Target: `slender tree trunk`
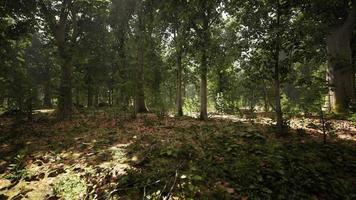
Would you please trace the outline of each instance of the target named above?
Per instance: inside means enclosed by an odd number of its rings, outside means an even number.
[[[202,50],[201,67],[201,73],[200,96],[200,119],[202,120],[206,120],[208,119],[207,108],[207,70],[208,72],[207,65],[207,59],[206,50],[204,49]]]
[[[144,37],[143,31],[144,33],[144,26],[142,16],[142,12],[139,17],[139,23],[138,27],[139,35],[139,40],[142,43],[138,43],[138,69],[137,73],[138,77],[136,85],[136,91],[135,108],[137,113],[143,113],[148,111],[145,102],[144,82],[144,49],[143,44],[142,44],[144,40],[143,35]]]
[[[145,101],[144,84],[144,55],[143,48],[140,48],[139,53],[139,67],[137,84],[136,93],[136,99],[135,104],[137,114],[138,113],[143,113],[148,111],[146,107]]]
[[[332,29],[327,38],[328,60],[328,72],[330,84],[330,93],[332,100],[332,110],[337,113],[342,114],[348,112],[351,101],[354,96],[354,73],[352,63],[352,54],[351,45],[352,33],[356,23],[356,3],[354,3],[348,17],[345,22],[341,25]]]
[[[44,92],[43,90],[44,94],[43,105],[45,108],[50,108],[52,107],[52,103],[51,98],[52,100],[51,93],[51,85],[50,72],[49,67],[46,67],[45,72],[45,79],[46,79],[43,86],[44,88]]]
[[[278,1],[277,16],[277,26],[278,32],[277,30],[276,46],[274,59],[275,59],[274,79],[275,99],[275,108],[277,120],[277,130],[279,134],[283,134],[284,133],[283,126],[283,114],[281,104],[280,84],[280,68],[279,63],[280,43],[280,5],[279,0],[277,0]]]
[[[352,67],[352,71],[351,75],[352,83],[352,101],[351,108],[354,113],[356,110],[356,44],[355,42],[353,46],[352,44],[353,51],[353,55],[352,58],[353,56],[352,62],[353,60]],[[356,42],[356,38],[354,38],[355,40]]]
[[[27,117],[30,122],[33,118],[33,114],[32,116],[33,110],[33,95],[31,91],[30,90],[29,96],[26,101],[27,110],[26,108],[27,113]]]
[[[209,21],[208,17],[205,13],[204,15],[203,22],[202,34],[202,38],[200,38],[204,41],[201,46],[201,69],[200,76],[201,74],[200,95],[200,119],[203,120],[207,120],[208,118],[207,106],[208,102],[208,96],[207,81],[208,65],[208,61],[207,50],[209,46],[209,40],[210,42],[209,33]],[[206,7],[206,2],[205,2],[203,7]]]
[[[352,102],[355,103],[356,103],[356,55],[354,55],[353,58],[352,71],[351,75],[352,87]]]
[[[99,93],[98,88],[95,92],[95,99],[94,106],[97,107],[99,106]]]
[[[87,107],[89,108],[93,107],[93,95],[92,86],[91,88],[88,84],[87,93]]]
[[[276,107],[277,125],[277,130],[279,134],[283,134],[284,130],[283,129],[283,114],[281,106],[281,102],[280,87],[279,67],[278,61],[277,59],[275,66],[275,101]]]
[[[44,92],[43,106],[46,108],[50,108],[52,107],[52,103],[51,98],[52,100],[51,91],[51,77],[50,70],[49,66],[46,66],[45,69],[45,74],[44,72],[45,80],[43,86],[44,89],[43,94]]]
[[[52,108],[51,94],[50,90],[51,91],[49,84],[50,83],[45,83],[44,88],[44,93],[43,106],[46,108]]]
[[[76,106],[79,107],[80,105],[80,89],[78,88],[76,88],[76,97],[75,95]]]
[[[177,53],[177,116],[179,117],[183,116],[183,106],[182,89],[182,61],[181,50],[178,50]]]
[[[269,102],[267,94],[267,92],[265,92],[264,97],[264,112],[269,112]]]

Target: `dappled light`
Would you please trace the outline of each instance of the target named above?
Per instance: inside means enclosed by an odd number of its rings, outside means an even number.
[[[291,137],[279,138],[273,132],[273,127],[267,118],[244,119],[226,115],[212,117],[209,121],[204,122],[191,118],[178,118],[166,117],[162,119],[150,114],[144,114],[135,119],[128,120],[124,119],[116,120],[116,126],[108,128],[106,124],[113,120],[103,115],[89,119],[77,116],[75,120],[60,122],[49,122],[18,124],[10,132],[14,120],[10,120],[2,128],[1,138],[7,138],[1,149],[1,167],[0,190],[3,194],[11,198],[18,196],[34,199],[42,199],[58,197],[65,199],[106,198],[138,199],[143,196],[148,199],[160,199],[168,196],[172,199],[209,198],[234,198],[241,199],[255,196],[268,197],[274,193],[288,197],[291,192],[301,198],[311,195],[321,197],[329,192],[328,185],[338,183],[341,179],[350,186],[344,185],[343,193],[334,193],[332,197],[339,197],[353,192],[352,179],[355,143],[333,137],[328,138],[327,146],[322,143],[322,135],[316,125],[305,130],[304,135],[297,129],[291,130]],[[298,189],[288,184],[298,185],[305,189]],[[331,166],[336,167],[334,172],[328,170]],[[338,164],[330,162],[332,157]],[[307,184],[307,180],[316,182]],[[42,131],[46,126],[46,134]],[[319,191],[315,193],[308,190]],[[334,192],[340,192],[336,188]],[[290,162],[289,166],[284,164]]]
[[[356,200],[356,0],[306,0],[300,1],[280,0],[17,0],[5,0],[0,2],[0,200],[241,200]]]

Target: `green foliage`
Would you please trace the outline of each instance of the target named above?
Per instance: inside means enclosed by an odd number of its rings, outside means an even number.
[[[199,102],[197,97],[193,97],[193,98],[186,99],[184,102],[184,106],[183,108],[185,113],[187,113],[191,115],[191,114],[199,112]]]
[[[355,114],[351,114],[351,116],[347,119],[351,121],[352,121],[355,126],[356,124],[356,114],[354,113]]]
[[[53,189],[53,191],[54,195],[62,198],[66,200],[77,199],[82,199],[85,197],[87,188],[85,182],[79,175],[75,174],[66,174],[63,176],[59,177],[59,178],[55,183]]]
[[[16,181],[26,177],[28,174],[27,170],[23,167],[25,167],[23,162],[25,157],[24,154],[18,154],[14,159],[14,163],[12,163],[8,166],[9,174],[6,175],[5,178],[8,179]]]
[[[356,196],[352,186],[352,178],[343,178],[345,174],[352,173],[355,160],[351,158],[353,148],[351,144],[332,144],[324,147],[320,143],[311,141],[301,144],[299,140],[284,142],[272,138],[255,130],[251,130],[239,123],[220,126],[207,125],[195,126],[176,130],[177,136],[168,141],[150,137],[140,137],[130,148],[129,152],[136,152],[141,158],[136,166],[140,170],[132,170],[119,182],[119,188],[131,188],[124,191],[125,197],[134,197],[138,192],[145,188],[147,194],[158,196],[165,193],[174,179],[176,170],[179,174],[173,195],[186,199],[194,199],[198,198],[207,199],[218,198],[216,199],[232,198],[238,196],[253,199],[311,199],[315,197],[329,199],[351,199]],[[143,144],[150,143],[149,148]]]

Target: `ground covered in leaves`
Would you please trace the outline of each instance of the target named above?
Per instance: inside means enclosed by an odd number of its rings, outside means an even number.
[[[141,115],[134,119],[128,116],[111,115],[105,112],[84,113],[68,121],[59,122],[43,114],[36,116],[33,122],[7,117],[0,118],[0,199],[172,199],[347,199],[356,199],[356,143],[353,139],[355,126],[345,121],[333,122],[336,128],[342,123],[348,123],[349,129],[335,128],[333,137],[328,136],[328,141],[324,145],[320,131],[320,124],[310,119],[304,128],[301,121],[296,122],[295,130],[291,129],[289,135],[282,137],[277,136],[272,125],[262,120],[243,120],[225,117],[216,117],[205,123],[192,118],[178,118],[158,117],[152,114]],[[350,136],[341,140],[337,135],[338,131]]]

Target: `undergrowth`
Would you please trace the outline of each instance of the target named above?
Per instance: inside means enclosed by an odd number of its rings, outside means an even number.
[[[133,163],[136,168],[129,171],[127,175],[122,179],[118,187],[122,194],[130,199],[138,199],[144,196],[155,199],[170,196],[179,197],[183,199],[242,199],[246,197],[250,199],[356,199],[355,187],[356,161],[355,147],[347,144],[330,144],[326,146],[319,142],[299,142],[299,140],[288,142],[282,142],[278,139],[264,135],[255,131],[245,131],[238,123],[227,126],[193,126],[186,129],[178,129],[175,135],[166,139],[143,136],[136,141],[131,147],[131,153],[140,156],[140,162]]]

